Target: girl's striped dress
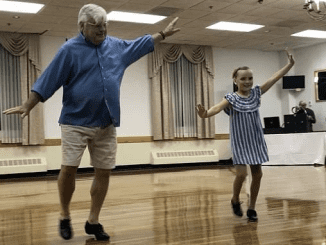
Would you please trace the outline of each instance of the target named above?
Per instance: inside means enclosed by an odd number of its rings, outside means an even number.
[[[258,85],[251,89],[250,97],[246,98],[240,96],[236,93],[229,93],[225,95],[225,97],[231,105],[229,112],[230,120],[230,127],[231,145],[233,157],[233,164],[242,164],[257,165],[269,161],[267,147],[265,140],[259,112],[261,93],[260,87]]]

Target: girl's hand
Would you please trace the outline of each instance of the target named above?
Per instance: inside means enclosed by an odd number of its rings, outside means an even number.
[[[288,48],[285,49],[285,50],[287,54],[289,62],[289,63],[293,65],[295,62],[292,54],[289,53]]]
[[[197,112],[199,116],[199,117],[203,118],[207,118],[207,110],[200,104],[199,103],[196,107]]]

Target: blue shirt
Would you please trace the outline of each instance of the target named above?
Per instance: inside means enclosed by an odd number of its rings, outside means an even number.
[[[60,49],[51,63],[33,85],[32,91],[38,93],[41,97],[41,101],[44,102],[48,99],[63,85],[63,97],[62,101],[63,105],[59,122],[60,124],[75,125],[89,127],[105,126],[112,123],[116,127],[120,127],[120,86],[125,69],[131,64],[154,50],[154,41],[151,35],[147,35],[130,41],[107,36],[105,40],[97,46],[86,40],[81,33],[78,36],[66,42]]]

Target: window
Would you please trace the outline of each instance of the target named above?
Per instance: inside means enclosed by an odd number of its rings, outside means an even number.
[[[170,75],[171,93],[173,106],[174,120],[175,134],[174,136],[178,138],[197,137],[197,117],[195,107],[196,103],[195,86],[195,72],[194,65],[186,59],[187,58],[183,55],[175,62],[170,64]]]

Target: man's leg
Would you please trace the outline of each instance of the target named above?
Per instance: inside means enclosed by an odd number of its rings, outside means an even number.
[[[69,207],[75,188],[75,179],[76,175],[77,167],[67,166],[62,165],[61,168],[58,179],[58,186],[60,202],[61,209],[60,211],[61,219],[65,219],[70,218],[70,212]]]
[[[103,230],[103,226],[99,222],[99,215],[107,193],[108,189],[111,170],[95,168],[95,177],[93,181],[90,193],[91,193],[91,207],[89,216],[88,220],[85,225],[85,230],[87,234],[92,234],[96,236],[96,240],[109,240],[110,236]]]
[[[60,204],[61,209],[60,214],[61,215],[59,225],[59,230],[60,234],[63,239],[68,240],[72,238],[73,234],[72,228],[70,222],[70,212],[69,207],[72,196],[75,189],[75,179],[77,168],[77,167],[66,166],[62,165],[60,173],[58,179],[58,188],[59,192]]]
[[[110,170],[95,168],[95,175],[91,188],[90,192],[91,196],[91,207],[89,216],[88,221],[91,224],[95,224],[99,223],[99,215],[109,187],[109,180],[111,172],[111,170]]]
[[[90,192],[91,196],[91,205],[89,217],[85,225],[85,232],[88,234],[92,234],[96,236],[96,240],[109,240],[110,236],[104,231],[102,226],[99,222],[99,215],[106,196],[108,190],[111,171],[115,166],[116,159],[117,143],[116,135],[116,131],[115,126],[111,125],[105,128],[98,128],[96,133],[96,137],[89,141],[88,148],[90,153],[91,159],[91,165],[94,166],[95,171],[95,175]]]

